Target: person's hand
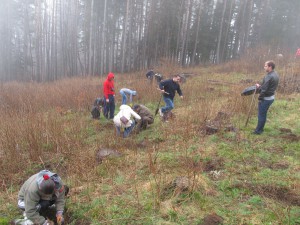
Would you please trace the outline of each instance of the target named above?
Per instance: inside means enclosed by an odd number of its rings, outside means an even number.
[[[64,223],[64,218],[62,212],[58,211],[60,212],[57,212],[56,216],[58,225],[63,225]]]
[[[257,89],[260,87],[260,84],[256,83],[255,85]]]
[[[183,96],[180,96],[181,99],[183,99]]]
[[[109,101],[109,99],[106,99],[107,104]]]

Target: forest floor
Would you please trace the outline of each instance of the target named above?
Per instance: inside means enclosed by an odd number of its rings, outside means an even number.
[[[22,183],[32,174],[44,168],[56,171],[70,187],[70,193],[67,199],[65,216],[67,224],[79,225],[94,224],[198,224],[206,225],[219,224],[235,225],[240,224],[300,224],[300,93],[286,94],[283,89],[279,90],[274,103],[269,110],[265,131],[262,135],[252,135],[256,125],[257,95],[251,104],[252,96],[240,96],[241,91],[261,80],[264,74],[258,75],[239,73],[222,73],[212,68],[194,68],[181,71],[190,74],[181,86],[184,96],[183,101],[176,95],[174,113],[175,117],[167,123],[163,123],[157,114],[154,123],[146,130],[125,139],[116,136],[113,123],[105,119],[102,114],[100,120],[91,120],[90,107],[100,91],[100,78],[70,79],[64,82],[64,90],[59,82],[47,85],[37,84],[9,84],[23,86],[27,88],[19,88],[19,100],[29,104],[26,99],[30,97],[36,104],[29,108],[22,105],[21,116],[15,117],[2,115],[0,129],[2,136],[0,150],[5,151],[0,154],[2,170],[0,196],[0,225],[21,216],[16,204],[18,191]],[[126,87],[138,90],[138,95],[133,102],[143,104],[155,112],[160,96],[155,84],[149,85],[142,73],[116,75],[116,90]],[[4,86],[1,95],[10,110],[19,108],[8,101],[11,92]],[[118,153],[100,159],[96,154],[101,150],[110,150]],[[118,91],[116,113],[121,101]],[[248,115],[250,115],[249,123],[245,126]]]

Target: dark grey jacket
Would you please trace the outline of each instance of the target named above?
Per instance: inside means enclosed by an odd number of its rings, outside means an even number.
[[[275,71],[271,71],[264,77],[261,85],[258,91],[260,93],[258,98],[259,100],[263,100],[264,97],[269,97],[275,94],[275,92],[278,86],[279,81],[279,77],[277,73]]]

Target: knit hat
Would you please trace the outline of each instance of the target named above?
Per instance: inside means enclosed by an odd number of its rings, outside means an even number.
[[[132,109],[135,110],[136,110],[140,107],[138,106],[140,105],[137,104],[133,105]]]
[[[48,174],[44,174],[42,178],[42,180],[41,178],[39,183],[38,181],[39,190],[43,193],[48,195],[53,193],[55,188],[55,184],[53,180],[50,178]]]
[[[42,189],[50,186],[51,188],[53,184],[55,190],[60,190],[62,187],[62,183],[61,179],[57,174],[47,170],[43,170],[39,172],[37,176],[37,182],[40,190],[45,194],[47,194]],[[49,194],[52,194],[54,190],[51,190],[53,191]]]

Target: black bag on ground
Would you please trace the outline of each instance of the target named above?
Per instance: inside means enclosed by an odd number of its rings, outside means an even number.
[[[96,98],[96,101],[95,99],[91,112],[93,120],[94,119],[100,119],[100,111],[102,107],[103,107],[105,102],[104,99],[105,98]]]

